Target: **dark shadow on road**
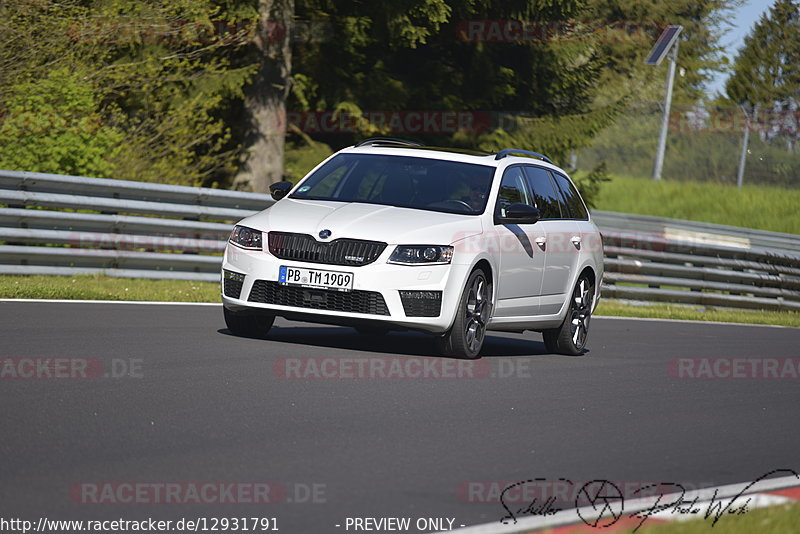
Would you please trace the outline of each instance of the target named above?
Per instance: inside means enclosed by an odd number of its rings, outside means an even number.
[[[436,350],[433,335],[409,331],[401,332],[393,332],[380,336],[363,335],[348,327],[303,326],[273,326],[267,337],[259,342],[274,342],[363,352],[444,358]],[[529,337],[536,338],[536,334],[528,333],[524,339],[520,337],[509,337],[488,334],[480,356],[486,358],[537,356],[549,354],[543,342]],[[216,331],[223,335],[235,337],[228,329],[220,329]]]

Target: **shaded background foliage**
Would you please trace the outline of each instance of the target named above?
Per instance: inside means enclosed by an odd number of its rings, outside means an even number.
[[[735,0],[679,0],[658,3],[633,0],[465,0],[403,0],[387,3],[334,0],[295,0],[293,20],[310,22],[311,34],[303,36],[289,28],[258,28],[257,21],[265,3],[254,0],[176,0],[171,2],[120,0],[15,0],[0,5],[0,167],[184,184],[231,186],[251,137],[244,98],[260,62],[271,60],[258,55],[255,38],[292,39],[292,72],[287,109],[302,111],[427,110],[490,111],[504,119],[488,131],[419,135],[426,143],[492,150],[512,146],[545,152],[560,164],[569,166],[571,154],[589,145],[640,101],[658,101],[663,95],[664,68],[646,67],[642,61],[657,36],[654,27],[683,24],[680,58],[684,73],[676,79],[676,103],[689,105],[698,101],[711,71],[722,68],[718,42],[722,22]],[[458,34],[464,20],[570,21],[569,33],[529,42],[471,42]],[[323,156],[364,136],[390,133],[364,119],[353,134],[310,135],[289,129],[285,175],[298,178]],[[622,22],[628,33],[597,35],[597,28]]]

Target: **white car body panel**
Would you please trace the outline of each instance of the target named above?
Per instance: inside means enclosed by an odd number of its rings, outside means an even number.
[[[483,229],[480,217],[468,216],[398,207],[370,204],[304,200],[285,198],[264,211],[242,220],[239,224],[255,228],[306,234],[317,236],[321,230],[328,229],[333,232],[332,238],[343,237],[401,244],[428,244],[434,236],[434,243],[449,244],[472,235],[481,234]]]

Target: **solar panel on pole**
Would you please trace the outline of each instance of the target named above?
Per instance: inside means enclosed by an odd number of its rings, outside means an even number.
[[[667,27],[662,33],[645,61],[645,64],[658,66],[672,47],[682,30],[682,26],[677,25],[673,25]]]
[[[670,62],[668,71],[664,105],[653,175],[653,179],[657,181],[661,179],[665,154],[669,114],[671,103],[675,69],[677,61],[678,43],[678,38],[682,30],[682,26],[669,26],[662,33],[645,61],[649,65],[659,65],[663,59],[669,55]]]

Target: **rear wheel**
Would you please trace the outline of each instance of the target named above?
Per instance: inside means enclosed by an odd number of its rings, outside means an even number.
[[[491,286],[482,270],[476,269],[470,276],[463,291],[454,323],[451,329],[445,334],[437,339],[437,345],[440,352],[445,355],[471,359],[478,358],[481,349],[483,344],[487,325],[490,315]]]
[[[544,342],[549,352],[576,356],[582,354],[586,344],[594,297],[594,286],[589,277],[584,274],[579,278],[574,289],[566,316],[560,327],[543,331]]]
[[[274,316],[265,314],[260,314],[249,312],[235,312],[223,307],[225,323],[228,328],[234,335],[253,338],[265,338],[274,323]]]

